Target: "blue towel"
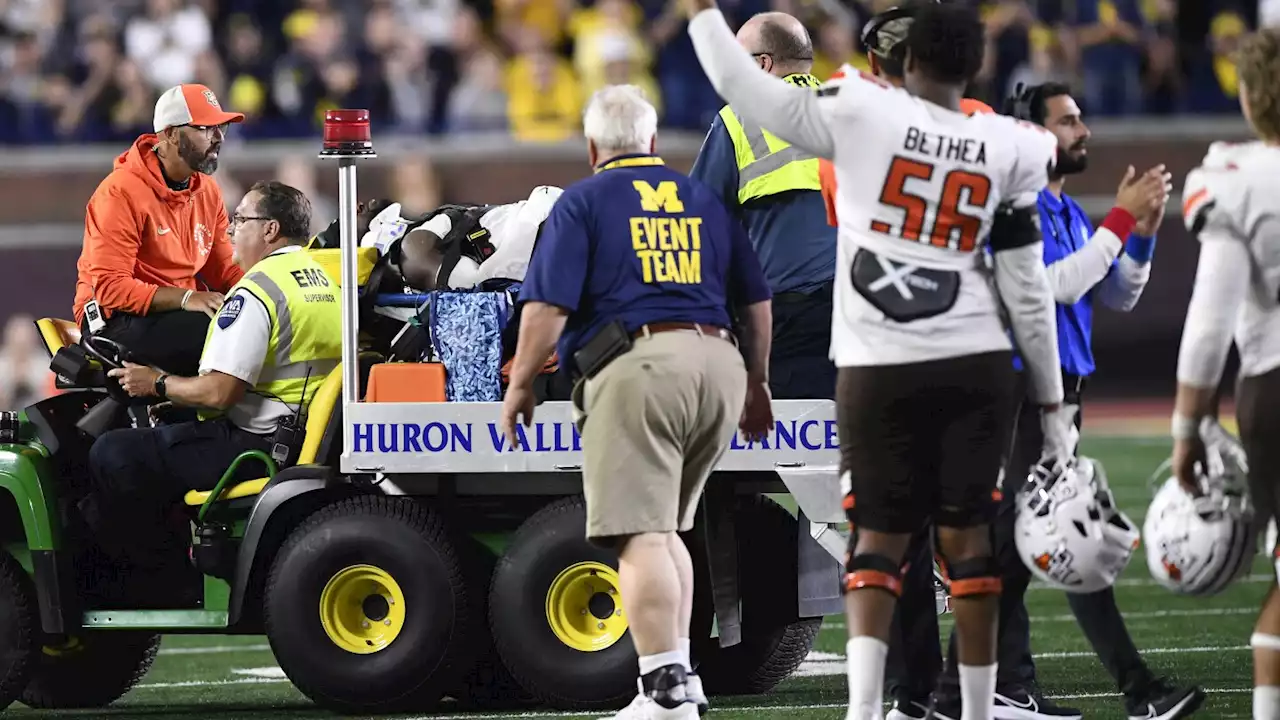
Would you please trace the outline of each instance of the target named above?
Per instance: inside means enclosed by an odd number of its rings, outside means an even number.
[[[502,333],[510,313],[509,301],[506,292],[437,291],[431,294],[430,329],[432,344],[446,371],[446,393],[449,401],[470,402],[496,402],[501,400]]]

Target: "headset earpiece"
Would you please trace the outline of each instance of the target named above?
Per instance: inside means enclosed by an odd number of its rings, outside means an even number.
[[[1012,103],[1011,113],[1014,118],[1030,122],[1034,122],[1035,109],[1038,104],[1041,90],[1039,85],[1029,86],[1018,82],[1011,97]]]

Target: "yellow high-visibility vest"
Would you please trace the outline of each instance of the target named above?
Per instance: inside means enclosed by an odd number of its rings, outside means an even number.
[[[719,113],[734,145],[739,174],[738,202],[741,206],[750,200],[792,190],[807,190],[820,191],[819,162],[816,156],[791,145],[759,126],[746,122],[727,105]],[[817,88],[821,83],[812,75],[799,73],[787,76],[783,79],[797,86]]]
[[[226,294],[229,298],[241,288],[253,295],[266,307],[271,321],[271,332],[267,353],[258,384],[253,389],[255,393],[280,401],[291,408],[306,407],[316,391],[341,360],[342,344],[341,307],[338,284],[307,251],[276,251],[258,263]],[[211,322],[206,344],[216,324]]]

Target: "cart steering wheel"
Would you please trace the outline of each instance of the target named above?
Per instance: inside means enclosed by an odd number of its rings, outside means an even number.
[[[108,369],[122,368],[124,361],[131,360],[131,354],[121,343],[99,335],[90,335],[83,338],[81,343],[88,354]]]
[[[125,346],[118,342],[102,336],[90,335],[82,339],[81,343],[87,354],[102,364],[106,371],[123,368],[126,361],[135,362],[133,355]],[[104,378],[106,390],[109,396],[121,404],[129,407],[153,404],[160,402],[156,397],[131,397],[114,378]]]

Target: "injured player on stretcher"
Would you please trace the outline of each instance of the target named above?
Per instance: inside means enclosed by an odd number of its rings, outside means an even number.
[[[539,231],[562,189],[550,186],[538,186],[525,200],[501,205],[446,204],[424,215],[404,217],[400,202],[376,201],[365,210],[368,226],[359,243],[361,247],[376,247],[409,287],[419,292],[452,289],[456,290],[488,287],[488,283],[510,284],[523,281]],[[336,221],[316,238],[320,247],[339,246],[338,225]]]

